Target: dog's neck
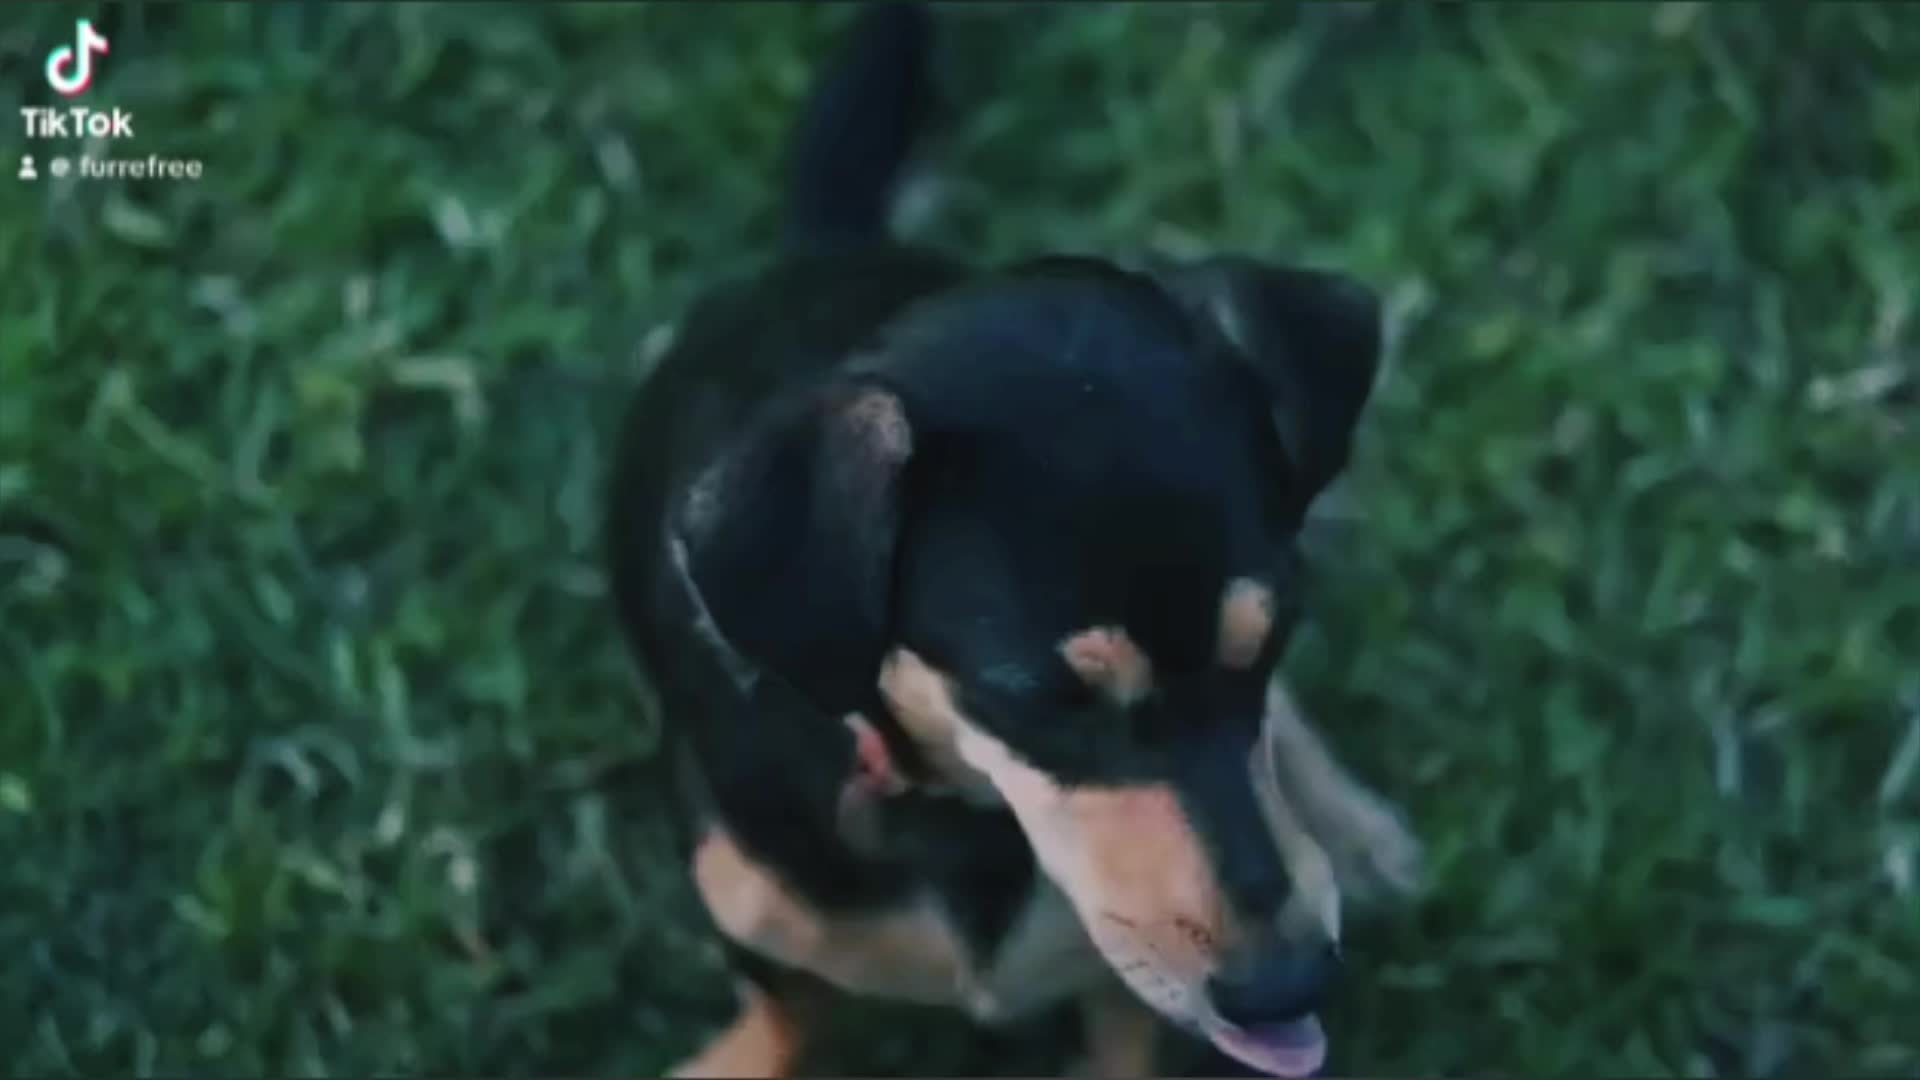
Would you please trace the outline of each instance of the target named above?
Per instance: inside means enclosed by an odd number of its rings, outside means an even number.
[[[672,583],[690,613],[691,630],[705,652],[715,661],[741,696],[750,698],[771,689],[838,733],[846,730],[840,719],[855,713],[867,719],[884,740],[894,762],[917,791],[939,795],[942,790],[927,761],[879,692],[877,671],[871,690],[854,700],[821,702],[778,673],[750,658],[734,645],[709,608],[692,568],[691,544],[698,542],[698,522],[673,523],[690,513],[698,515],[701,484],[692,485],[681,512],[670,516],[663,538]]]

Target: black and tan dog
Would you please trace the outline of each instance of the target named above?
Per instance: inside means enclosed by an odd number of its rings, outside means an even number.
[[[738,973],[743,1011],[682,1073],[743,1076],[790,1072],[823,994],[832,990],[952,1006],[987,1024],[1073,1000],[1083,1005],[1093,1073],[1150,1074],[1156,1014],[1261,1071],[1302,1076],[1322,1067],[1326,1044],[1315,1015],[1336,973],[1341,890],[1406,885],[1418,852],[1393,812],[1340,771],[1273,683],[1299,575],[1294,539],[1309,504],[1342,467],[1378,361],[1381,319],[1371,293],[1339,275],[1228,257],[1136,271],[1082,258],[1049,258],[986,272],[887,242],[889,190],[926,102],[927,12],[890,3],[864,12],[799,127],[789,187],[792,241],[772,268],[699,304],[628,414],[609,503],[609,555],[619,616],[683,755],[690,871]]]

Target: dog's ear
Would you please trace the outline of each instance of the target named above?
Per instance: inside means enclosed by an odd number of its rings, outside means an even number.
[[[819,706],[841,712],[862,707],[875,686],[886,641],[893,561],[899,528],[901,478],[914,442],[903,405],[896,395],[878,384],[842,382],[781,403],[697,483],[681,519],[689,544],[689,570],[717,627],[732,648],[809,696]]]
[[[1194,318],[1211,327],[1232,357],[1251,371],[1268,398],[1273,423],[1294,472],[1301,508],[1326,487],[1346,463],[1353,431],[1372,389],[1382,349],[1382,308],[1374,292],[1353,278],[1331,272],[1274,265],[1232,255],[1181,266],[1155,276]]]

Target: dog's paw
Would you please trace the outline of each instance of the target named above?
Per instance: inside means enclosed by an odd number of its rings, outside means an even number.
[[[1276,681],[1270,689],[1265,731],[1280,784],[1302,818],[1307,829],[1324,849],[1343,893],[1362,903],[1392,902],[1417,895],[1424,886],[1426,854],[1397,806],[1349,774],[1305,720],[1282,685]]]
[[[1316,830],[1325,843],[1335,874],[1345,893],[1361,903],[1393,902],[1417,895],[1425,885],[1425,849],[1398,812],[1383,799],[1355,785],[1344,790],[1335,804],[1316,807],[1320,828]]]

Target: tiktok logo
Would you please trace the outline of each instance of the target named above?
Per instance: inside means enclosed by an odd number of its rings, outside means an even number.
[[[57,47],[47,57],[45,72],[48,82],[55,91],[63,96],[74,97],[84,93],[92,84],[95,72],[93,60],[94,54],[106,55],[109,51],[108,39],[94,30],[90,20],[81,19],[76,21],[76,44]]]

